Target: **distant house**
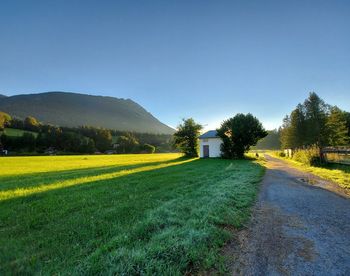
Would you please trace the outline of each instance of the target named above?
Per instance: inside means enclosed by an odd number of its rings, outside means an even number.
[[[220,147],[222,143],[222,139],[218,136],[217,135],[217,131],[215,130],[211,130],[199,136],[200,152],[200,156],[201,158],[205,158],[220,157],[221,155],[221,151]]]

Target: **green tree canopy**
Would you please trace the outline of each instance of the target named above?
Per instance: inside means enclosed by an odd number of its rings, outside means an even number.
[[[282,148],[301,148],[301,147],[314,145],[320,148],[330,145],[335,146],[345,145],[349,143],[350,137],[350,114],[341,110],[337,107],[332,107],[324,102],[316,93],[312,92],[303,104],[299,104],[292,112],[290,115],[285,117],[281,130],[281,138]]]
[[[308,145],[316,145],[321,147],[327,144],[328,139],[327,135],[328,135],[326,126],[327,116],[329,111],[329,107],[315,92],[311,92],[307,98],[304,103],[305,112],[306,130],[305,136],[301,139]]]
[[[142,152],[147,153],[154,153],[156,148],[152,145],[148,144],[144,144],[142,147]]]
[[[348,115],[337,107],[335,106],[331,108],[330,115],[328,116],[326,124],[327,128],[329,145],[332,146],[338,146],[347,145],[349,142],[348,130],[347,125],[347,119],[346,116]]]
[[[111,148],[112,140],[112,136],[111,131],[107,129],[91,127],[87,126],[83,126],[76,129],[81,135],[93,139],[95,144],[96,149],[102,152],[103,152]]]
[[[125,133],[125,135],[119,136],[117,140],[117,151],[120,153],[133,153],[137,152],[139,146],[139,142],[138,141],[134,135],[130,133]]]
[[[8,114],[4,112],[1,112],[0,110],[0,130],[4,129],[7,124],[11,121],[11,116]]]
[[[260,121],[250,113],[246,114],[242,114],[240,113],[231,118],[224,121],[219,129],[217,129],[218,136],[222,138],[223,142],[221,146],[222,156],[225,158],[243,158],[245,152],[249,151],[250,147],[255,145],[260,139],[265,137],[268,134],[263,127]]]
[[[187,157],[197,157],[198,155],[198,139],[200,132],[201,131],[203,127],[199,124],[194,121],[194,119],[190,118],[188,119],[183,119],[183,121],[177,128],[177,130],[174,135],[174,142],[175,146],[181,150]]]
[[[350,137],[350,112],[348,112],[344,111],[345,121],[346,119],[346,124],[348,132],[348,136]]]
[[[25,118],[24,123],[24,128],[27,130],[33,131],[37,131],[40,125],[40,124],[37,120],[37,119],[31,116],[29,116]]]
[[[285,117],[282,128],[281,133],[281,140],[283,148],[295,148],[303,146],[305,142],[305,137],[307,128],[307,124],[305,116],[305,109],[303,105],[299,104],[295,109],[294,109],[290,115]]]

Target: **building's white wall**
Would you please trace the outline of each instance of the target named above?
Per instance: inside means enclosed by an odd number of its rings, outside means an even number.
[[[285,149],[284,152],[287,157],[292,158],[293,156],[293,150],[291,149]]]
[[[220,157],[221,155],[221,153],[220,146],[222,142],[221,138],[210,138],[206,139],[199,139],[200,149],[200,157],[203,158],[203,145],[209,145],[209,157]]]

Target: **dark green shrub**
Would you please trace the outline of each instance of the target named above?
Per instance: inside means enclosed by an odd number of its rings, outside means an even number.
[[[142,147],[142,152],[145,153],[154,153],[155,151],[155,147],[152,145],[148,144],[144,144]]]

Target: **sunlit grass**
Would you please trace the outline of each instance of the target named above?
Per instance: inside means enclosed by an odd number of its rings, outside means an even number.
[[[179,154],[158,154],[120,155],[119,154],[117,159],[115,155],[79,155],[57,156],[45,156],[23,157],[12,157],[0,158],[0,168],[1,166],[0,176],[19,176],[25,174],[29,174],[42,172],[62,171],[89,168],[94,168],[98,167],[132,165],[171,160],[182,155]]]
[[[350,189],[350,166],[348,165],[329,164],[329,165],[323,167],[309,166],[291,159],[287,158],[280,157],[276,154],[273,155],[273,156],[284,160],[288,162],[288,163],[305,172],[308,172],[316,175],[328,180],[330,180],[336,183],[341,187],[346,189]]]
[[[38,133],[36,132],[24,130],[9,128],[5,128],[3,132],[5,134],[9,136],[18,137],[22,136],[25,133],[30,133],[34,135],[35,137],[38,136]]]
[[[10,189],[3,191],[0,190],[0,201],[2,200],[34,194],[52,190],[56,189],[60,189],[76,185],[80,185],[93,182],[114,179],[122,176],[126,176],[130,174],[142,172],[164,168],[170,166],[178,165],[187,162],[194,161],[192,160],[182,160],[177,162],[165,163],[157,165],[147,165],[147,163],[142,167],[138,167],[131,169],[123,169],[115,172],[109,173],[103,173],[98,175],[86,177],[80,177],[67,180],[59,181],[47,184],[38,184],[32,187],[29,187]]]
[[[153,275],[176,275],[214,268],[221,270],[222,259],[219,248],[231,237],[228,228],[239,227],[249,218],[250,208],[254,201],[264,168],[252,160],[212,160],[184,159],[176,154],[156,154],[152,155],[71,156],[0,158],[2,169],[0,176],[0,274],[34,274],[93,275],[97,274],[126,275],[144,274]]]

